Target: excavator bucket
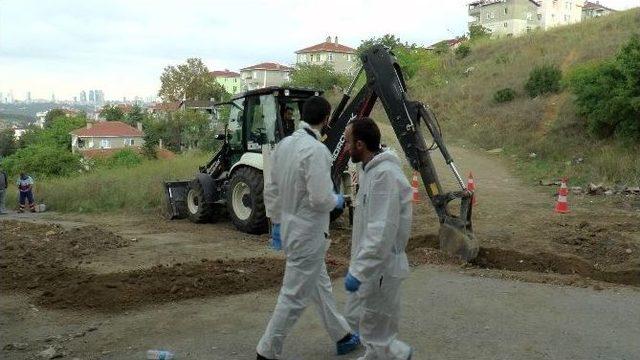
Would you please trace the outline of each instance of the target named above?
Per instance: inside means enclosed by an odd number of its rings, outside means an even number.
[[[188,216],[186,200],[189,189],[189,181],[170,181],[164,183],[165,191],[166,216],[169,220],[186,218]]]
[[[445,213],[441,218],[441,225],[439,231],[439,239],[440,249],[450,255],[457,256],[466,261],[471,261],[477,257],[479,249],[479,243],[473,232],[471,223],[472,201],[473,192],[465,191],[459,192],[452,192],[449,197],[447,203],[453,199],[460,198],[460,216],[455,216],[451,215],[445,204]]]

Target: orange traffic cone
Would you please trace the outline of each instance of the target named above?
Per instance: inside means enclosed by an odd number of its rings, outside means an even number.
[[[418,181],[418,177],[417,172],[414,171],[414,173],[412,179],[411,185],[413,192],[413,202],[416,203],[420,202],[420,197],[418,188],[419,184]]]
[[[570,212],[567,199],[568,193],[567,180],[565,177],[561,182],[561,186],[558,192],[558,199],[555,208],[555,212],[558,213],[566,213]]]
[[[474,178],[472,172],[470,172],[469,175],[468,179],[467,190],[473,192],[472,199],[472,205],[476,205],[477,200],[476,202],[475,189],[475,183]]]

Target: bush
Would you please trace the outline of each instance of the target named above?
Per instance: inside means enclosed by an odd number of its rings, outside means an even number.
[[[510,88],[504,88],[495,92],[493,98],[496,103],[503,103],[513,101],[516,95],[516,91]]]
[[[528,95],[533,98],[534,97],[548,93],[557,93],[560,89],[560,82],[562,78],[562,73],[558,66],[554,65],[544,65],[534,68],[530,73],[529,78],[524,87]]]
[[[18,150],[17,149],[16,153],[4,159],[2,162],[3,167],[11,174],[17,174],[21,172],[45,176],[66,176],[81,170],[80,157],[64,148],[57,146],[45,144],[33,144]]]
[[[572,92],[576,95],[575,104],[578,114],[586,117],[588,130],[593,134],[602,138],[614,136],[624,139],[631,139],[640,142],[640,36],[634,36],[620,51],[614,60],[580,66],[574,69],[570,74],[567,82]]]
[[[457,59],[463,59],[467,57],[471,53],[471,49],[469,45],[465,44],[462,44],[456,48],[455,51],[455,55]]]
[[[138,165],[142,162],[142,157],[137,153],[131,149],[124,149],[117,152],[110,157],[106,159],[103,164],[108,168],[127,167],[132,167]]]

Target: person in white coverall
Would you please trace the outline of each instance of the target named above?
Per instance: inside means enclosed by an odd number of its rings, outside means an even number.
[[[354,331],[358,331],[366,350],[365,355],[361,359],[411,359],[413,348],[397,339],[400,313],[400,283],[409,275],[409,267],[405,249],[410,235],[412,216],[412,190],[407,179],[403,173],[399,159],[392,151],[380,149],[380,132],[374,121],[368,118],[354,120],[346,129],[346,141],[353,163],[362,163],[359,175],[359,187],[356,198],[351,249],[351,259],[348,273],[345,279],[345,287],[350,293],[346,307],[346,316]]]
[[[286,264],[283,281],[275,309],[265,332],[257,346],[257,359],[280,359],[285,338],[306,307],[312,303],[316,305],[321,319],[332,340],[336,342],[339,355],[355,350],[359,344],[359,337],[352,333],[344,317],[338,312],[325,262],[325,254],[328,248],[329,213],[332,209],[344,207],[344,196],[335,193],[330,176],[331,156],[326,146],[320,142],[320,130],[327,121],[331,110],[330,104],[323,97],[313,96],[304,103],[300,128],[277,145],[272,156],[271,180],[265,183],[264,198],[267,215],[273,223],[273,244],[276,249],[281,246],[286,256]]]

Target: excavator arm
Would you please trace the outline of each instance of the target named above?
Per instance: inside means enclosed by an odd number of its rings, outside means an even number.
[[[407,93],[407,88],[399,65],[394,55],[385,46],[375,45],[361,55],[362,67],[333,113],[325,132],[324,142],[332,154],[333,163],[331,176],[335,183],[339,182],[342,174],[348,165],[349,156],[345,144],[345,128],[352,119],[369,116],[376,102],[380,101],[411,167],[420,173],[424,186],[440,222],[439,239],[441,249],[450,254],[458,256],[468,261],[476,258],[479,248],[478,243],[473,233],[471,218],[472,212],[472,193],[467,190],[450,154],[445,146],[438,123],[432,111],[422,103],[409,100]],[[440,182],[430,154],[436,147],[451,170],[460,190],[445,192]],[[365,84],[354,97],[350,96],[359,78],[364,73],[366,80]],[[456,199],[460,200],[460,215],[451,214],[449,204]],[[422,131],[423,125],[428,131],[433,141],[432,145],[428,146]]]

